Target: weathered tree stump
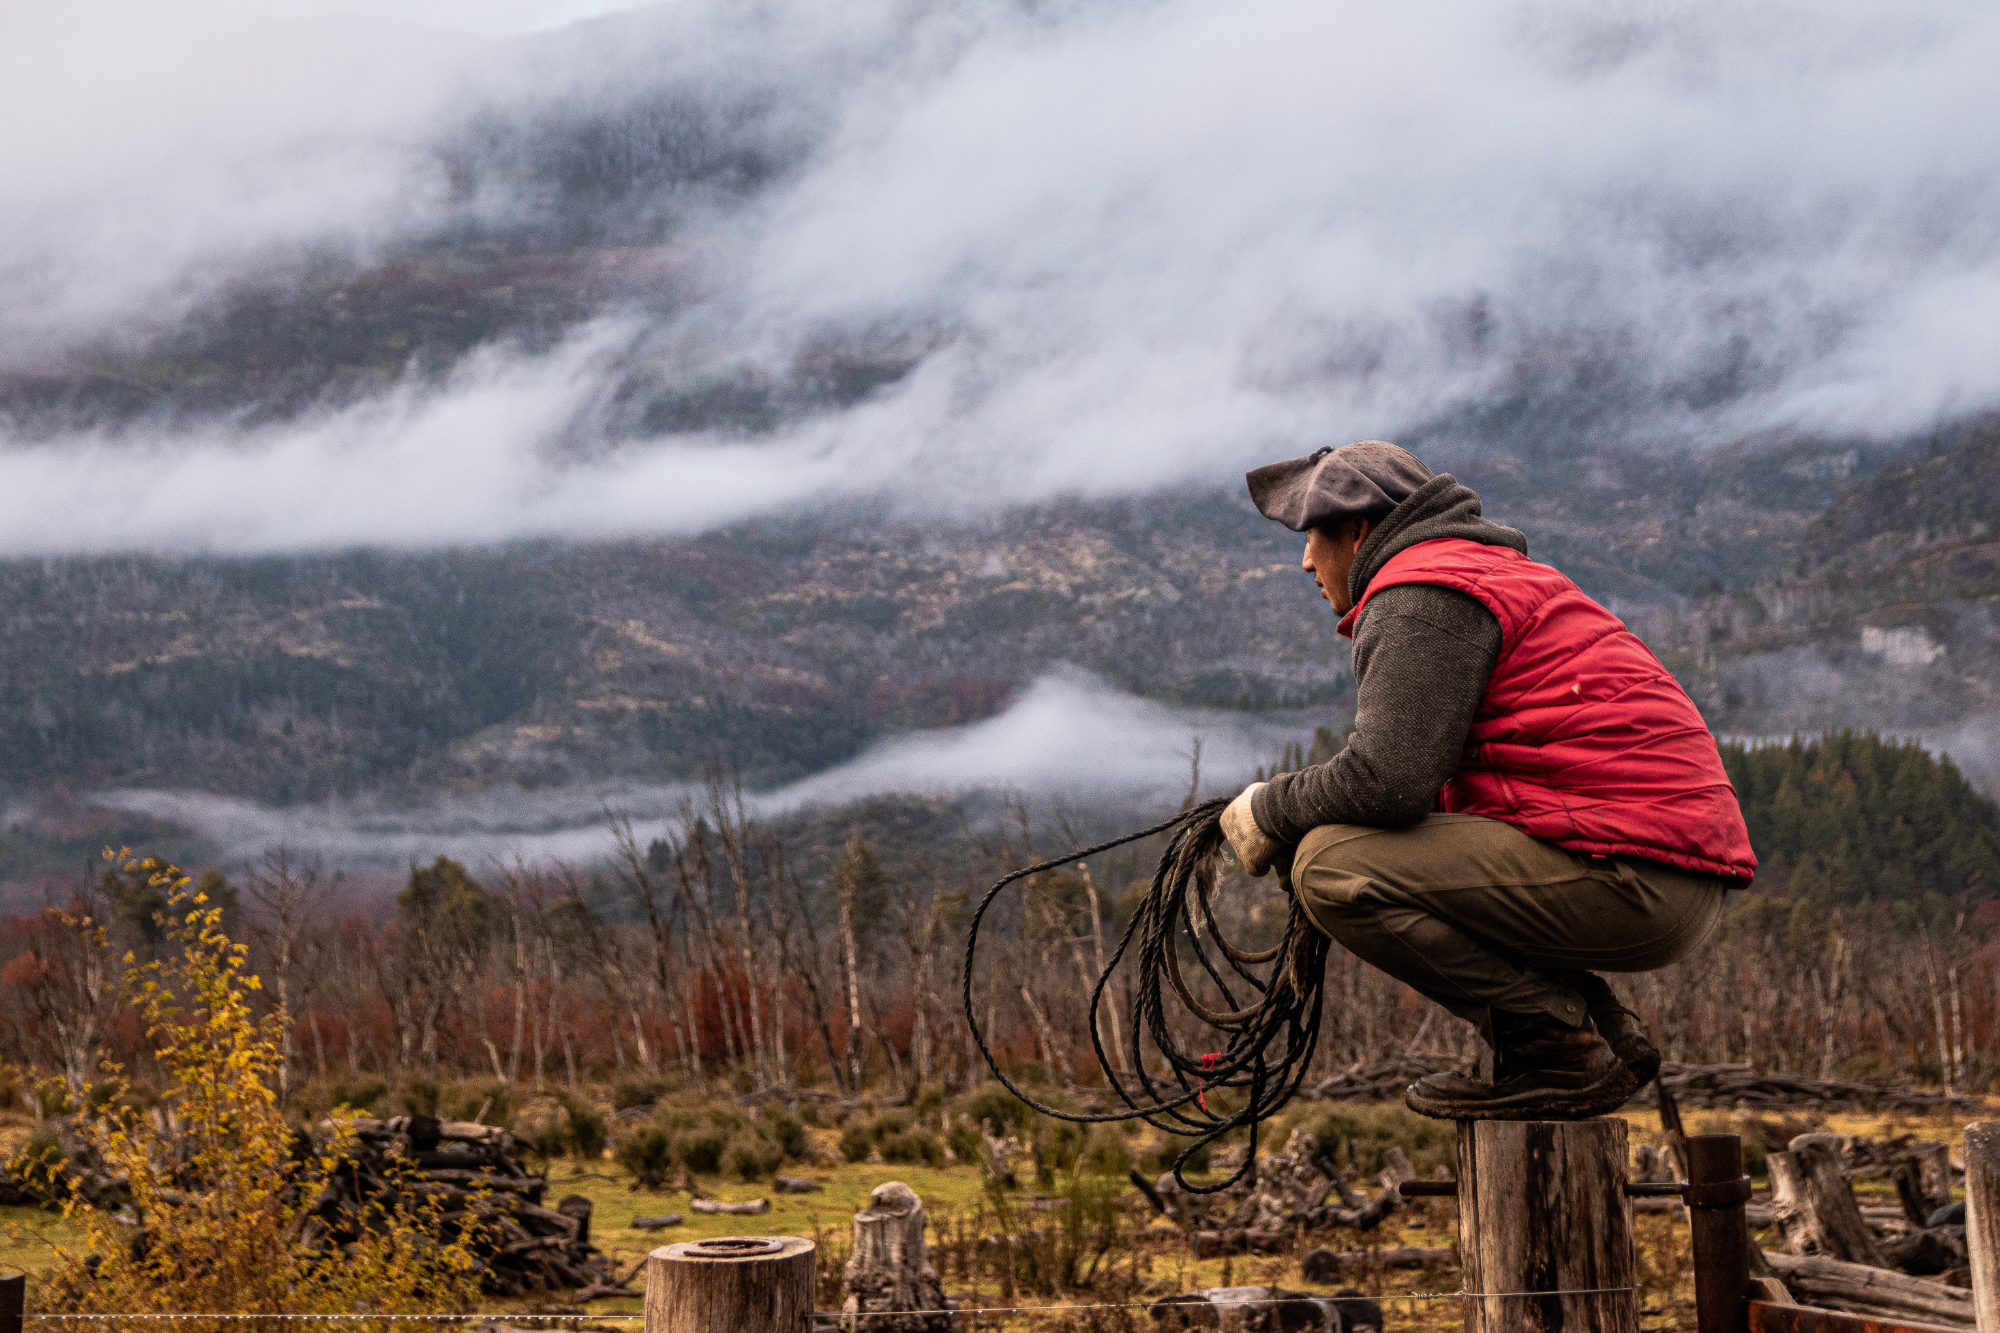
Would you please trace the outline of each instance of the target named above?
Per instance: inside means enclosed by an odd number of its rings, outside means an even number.
[[[647,1261],[644,1306],[645,1333],[807,1333],[813,1323],[815,1262],[813,1242],[802,1237],[731,1237],[678,1243],[653,1250]]]
[[[1928,1141],[1915,1144],[1911,1154],[1916,1168],[1916,1184],[1926,1212],[1926,1225],[1930,1213],[1951,1204],[1952,1178],[1948,1147],[1945,1143]]]
[[[590,1226],[593,1210],[593,1203],[588,1197],[580,1195],[566,1196],[559,1202],[555,1211],[576,1223],[576,1230],[573,1240],[579,1244],[587,1244],[591,1241]]]
[[[1550,1333],[1588,1328],[1595,1333],[1637,1333],[1639,1305],[1633,1259],[1631,1207],[1626,1197],[1627,1127],[1622,1120],[1602,1119],[1580,1122],[1462,1122],[1459,1127],[1457,1165],[1462,1269],[1466,1299],[1466,1333]]]
[[[1985,1329],[2000,1329],[2000,1120],[1968,1124],[1965,1140],[1967,1245],[1970,1256],[1971,1282],[1978,1327]]]
[[[1772,1187],[1773,1209],[1787,1254],[1804,1255],[1823,1254],[1845,1262],[1885,1268],[1886,1261],[1863,1220],[1841,1164],[1839,1135],[1815,1133],[1794,1137],[1787,1152],[1768,1154],[1767,1168]]]
[[[855,1214],[853,1254],[843,1273],[843,1286],[848,1294],[843,1306],[843,1327],[851,1333],[949,1333],[952,1323],[940,1281],[928,1259],[925,1237],[926,1216],[922,1201],[906,1183],[889,1181],[872,1191],[870,1207]],[[884,1314],[919,1311],[897,1318],[878,1317]]]

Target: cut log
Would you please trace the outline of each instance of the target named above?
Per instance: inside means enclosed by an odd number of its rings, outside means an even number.
[[[1919,1230],[1885,1244],[1882,1248],[1888,1265],[1910,1275],[1928,1276],[1950,1272],[1965,1265],[1967,1258],[1966,1245],[1951,1231],[1939,1228]]]
[[[802,1194],[820,1191],[821,1187],[820,1182],[808,1178],[788,1176],[780,1174],[773,1177],[774,1191],[781,1194]]]
[[[1456,1262],[1456,1250],[1452,1247],[1416,1246],[1400,1246],[1358,1251],[1333,1251],[1320,1247],[1309,1251],[1302,1262],[1301,1274],[1308,1282],[1326,1282],[1347,1274],[1381,1268],[1415,1268]]]
[[[925,1238],[926,1214],[921,1200],[907,1184],[888,1181],[871,1192],[870,1206],[854,1215],[852,1256],[843,1273],[844,1300],[842,1326],[850,1333],[948,1333],[952,1326],[940,1280],[929,1262]]]
[[[1322,1329],[1351,1327],[1343,1320],[1329,1320],[1329,1314],[1339,1302],[1273,1287],[1256,1286],[1207,1289],[1155,1301],[1150,1312],[1155,1330],[1223,1330],[1227,1333],[1321,1333]],[[1351,1326],[1355,1333],[1366,1326],[1357,1320]]]
[[[1627,1127],[1623,1120],[1601,1119],[1581,1122],[1463,1122],[1459,1125],[1457,1172],[1464,1288],[1469,1292],[1495,1293],[1465,1301],[1465,1333],[1534,1333],[1586,1329],[1599,1333],[1637,1333],[1639,1305],[1633,1264],[1632,1215],[1626,1195]]]
[[[652,1230],[681,1225],[684,1219],[681,1214],[672,1213],[661,1215],[634,1219],[631,1225],[634,1229]]]
[[[1821,1254],[1846,1262],[1884,1268],[1885,1259],[1863,1220],[1842,1168],[1840,1136],[1813,1132],[1792,1139],[1788,1154],[1772,1154],[1769,1167],[1776,1211],[1787,1252],[1798,1255]]]
[[[1798,1256],[1777,1252],[1764,1252],[1767,1263],[1801,1303],[1880,1317],[1906,1317],[1969,1327],[1975,1327],[1973,1292],[1875,1267],[1840,1261],[1826,1256]]]
[[[645,1333],[802,1333],[812,1325],[815,1267],[813,1242],[799,1237],[733,1237],[679,1243],[652,1251],[646,1264]]]
[[[691,1201],[689,1209],[698,1214],[749,1215],[762,1215],[769,1212],[770,1206],[768,1199],[734,1202],[698,1198]]]

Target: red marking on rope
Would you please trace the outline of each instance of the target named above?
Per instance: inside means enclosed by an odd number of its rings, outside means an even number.
[[[1204,1072],[1212,1070],[1217,1062],[1222,1056],[1223,1052],[1205,1052],[1201,1058],[1201,1067]],[[1206,1080],[1204,1080],[1197,1099],[1202,1110],[1206,1113],[1208,1110],[1205,1099]]]

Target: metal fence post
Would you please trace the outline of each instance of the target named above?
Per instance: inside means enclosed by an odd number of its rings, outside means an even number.
[[[1693,1244],[1698,1333],[1749,1333],[1749,1234],[1744,1206],[1750,1195],[1750,1181],[1743,1171],[1740,1139],[1735,1135],[1700,1135],[1687,1138],[1689,1175],[1686,1194]]]

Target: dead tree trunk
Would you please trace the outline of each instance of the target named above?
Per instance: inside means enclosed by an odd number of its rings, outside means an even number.
[[[1466,1333],[1551,1333],[1562,1328],[1637,1333],[1639,1304],[1634,1273],[1631,1205],[1626,1198],[1627,1128],[1622,1120],[1603,1119],[1580,1122],[1465,1122],[1459,1126],[1457,1169],[1463,1275],[1467,1292],[1490,1293],[1466,1301]]]
[[[854,1254],[844,1269],[843,1284],[848,1293],[843,1308],[843,1327],[850,1333],[949,1333],[953,1321],[946,1311],[941,1282],[929,1262],[924,1234],[927,1219],[921,1199],[903,1182],[888,1182],[873,1190],[869,1207],[854,1216]],[[882,1313],[917,1312],[901,1318],[883,1318]]]

